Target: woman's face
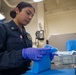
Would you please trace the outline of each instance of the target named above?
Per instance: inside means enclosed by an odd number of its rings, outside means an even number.
[[[27,8],[23,8],[20,12],[18,8],[16,11],[16,17],[15,18],[17,22],[21,25],[25,25],[26,26],[29,22],[30,24],[30,20],[31,21],[33,17],[35,12],[33,8],[31,7],[25,7]]]

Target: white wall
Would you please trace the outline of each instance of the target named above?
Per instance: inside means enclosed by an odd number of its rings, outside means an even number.
[[[64,11],[56,13],[52,13],[51,15],[51,13],[46,15],[45,23],[46,21],[45,25],[46,29],[47,32],[45,33],[49,35],[46,36],[48,37],[53,34],[62,34],[71,33],[75,33],[76,31],[76,10],[72,10],[70,11]]]

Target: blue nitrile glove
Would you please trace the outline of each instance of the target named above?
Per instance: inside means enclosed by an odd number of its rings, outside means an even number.
[[[41,59],[45,54],[47,54],[47,51],[51,49],[48,48],[26,48],[22,49],[22,55],[24,59],[28,58],[34,61],[42,60]]]
[[[52,45],[47,44],[43,47],[45,48],[49,48],[51,49],[47,52],[50,54],[50,60],[54,60],[53,59],[55,55],[57,56],[58,55],[53,53],[59,50],[58,49],[54,47],[50,46]]]

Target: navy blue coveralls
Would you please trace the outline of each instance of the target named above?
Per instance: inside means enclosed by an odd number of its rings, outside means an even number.
[[[13,21],[13,20],[9,22],[5,24],[6,23],[1,23],[0,26],[0,75],[19,75],[26,72],[26,70],[30,69],[28,67],[30,63],[31,60],[27,59],[23,59],[22,54],[22,49],[25,48],[32,47],[32,40],[27,37],[27,34],[29,33],[26,32],[24,27],[22,27],[22,31],[24,32],[21,32],[17,26]]]

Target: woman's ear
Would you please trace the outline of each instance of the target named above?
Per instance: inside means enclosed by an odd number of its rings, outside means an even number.
[[[15,9],[16,14],[20,13],[19,12],[19,10],[17,6]]]

